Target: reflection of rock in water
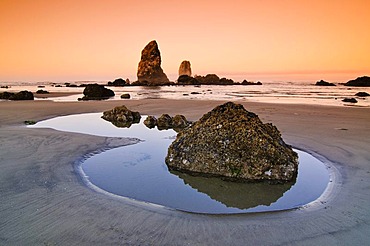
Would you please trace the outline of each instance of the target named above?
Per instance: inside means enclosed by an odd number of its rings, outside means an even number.
[[[209,177],[193,176],[186,173],[175,171],[170,172],[183,179],[184,183],[189,185],[200,192],[205,193],[213,199],[218,201],[229,207],[233,207],[241,209],[246,209],[255,207],[259,205],[265,205],[267,206],[277,201],[287,191],[295,184],[295,181],[282,184],[269,184],[265,182],[253,183],[240,183],[225,181],[216,177]]]

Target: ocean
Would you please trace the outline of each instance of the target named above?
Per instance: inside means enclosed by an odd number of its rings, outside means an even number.
[[[365,92],[370,93],[369,88],[353,87],[348,87],[338,83],[337,86],[316,86],[314,82],[296,82],[274,81],[272,82],[265,82],[261,85],[234,85],[223,86],[213,85],[191,86],[173,86],[151,87],[138,87],[134,86],[120,87],[107,87],[114,91],[116,95],[114,98],[110,99],[121,100],[120,95],[124,93],[129,93],[132,100],[151,98],[183,99],[196,100],[223,100],[241,102],[258,102],[275,103],[298,104],[309,104],[322,105],[343,106],[370,107],[370,98],[361,98],[354,95],[358,92]],[[76,93],[75,95],[59,97],[43,98],[35,98],[35,100],[76,101],[82,94],[84,88],[80,87],[66,87],[64,83],[42,82],[26,83],[28,82],[0,82],[1,87],[7,86],[10,88],[0,88],[0,92],[9,91],[15,92],[23,90],[28,90],[35,93],[39,88],[51,92],[61,92]],[[70,83],[76,85],[92,83],[106,84],[106,81],[79,81]],[[356,98],[357,103],[346,103],[341,101],[345,98]]]

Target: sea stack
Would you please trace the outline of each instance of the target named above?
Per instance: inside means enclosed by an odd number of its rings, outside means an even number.
[[[138,66],[138,73],[137,71],[138,82],[142,84],[155,86],[158,85],[164,85],[169,83],[169,80],[166,75],[163,71],[161,67],[161,58],[160,53],[157,42],[154,40],[147,44],[142,51],[141,55],[141,59]]]
[[[241,105],[228,102],[215,108],[206,114],[199,120],[189,127],[180,132],[169,148],[166,159],[166,163],[170,170],[173,170],[203,176],[217,176],[227,180],[242,182],[261,181],[265,180],[274,183],[279,183],[293,181],[296,179],[298,170],[298,155],[293,151],[291,146],[287,145],[283,140],[280,133],[276,127],[269,123],[264,124],[255,113],[249,112]]]
[[[186,61],[184,61],[180,64],[179,71],[179,77],[183,75],[186,75],[190,77],[192,76],[191,66],[190,62],[185,60]]]

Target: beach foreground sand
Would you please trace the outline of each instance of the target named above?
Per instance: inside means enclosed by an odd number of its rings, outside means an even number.
[[[332,185],[333,190],[323,199],[311,206],[288,211],[237,215],[203,215],[186,213],[106,195],[90,189],[76,173],[75,165],[89,155],[106,149],[134,143],[138,140],[108,138],[62,132],[49,129],[31,129],[24,126],[24,120],[40,120],[62,115],[89,112],[100,112],[123,104],[144,114],[159,115],[163,113],[175,114],[180,113],[194,121],[223,101],[211,101],[149,99],[145,100],[56,103],[49,101],[15,102],[0,102],[0,245],[219,245],[366,245],[370,239],[370,108],[252,103],[243,103],[246,109],[258,114],[264,122],[272,122],[281,130],[285,141],[294,146],[332,163],[337,173]]]

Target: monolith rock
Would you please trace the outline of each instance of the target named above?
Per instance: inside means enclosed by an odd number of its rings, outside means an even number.
[[[298,155],[293,151],[291,146],[287,145],[283,140],[280,133],[276,127],[269,123],[264,124],[255,113],[249,112],[241,105],[228,102],[215,108],[206,114],[199,120],[179,133],[174,141],[169,148],[166,158],[166,163],[170,170],[185,172],[195,175],[208,176],[218,176],[227,180],[242,182],[249,182],[266,180],[272,183],[280,183],[296,180],[298,169]]]
[[[183,75],[192,76],[191,66],[190,62],[185,60],[186,61],[184,61],[180,64],[179,71],[179,77]]]
[[[141,85],[157,86],[158,85],[165,85],[169,83],[169,80],[166,75],[163,71],[161,67],[161,57],[157,42],[154,40],[147,44],[146,46],[142,51],[141,55],[141,59],[138,66],[138,73],[137,71],[138,83]]]

